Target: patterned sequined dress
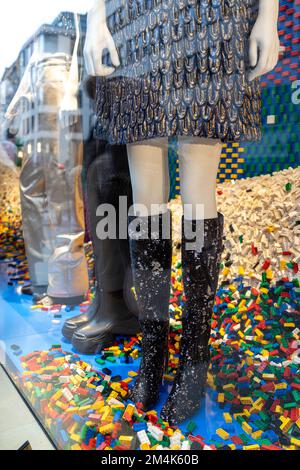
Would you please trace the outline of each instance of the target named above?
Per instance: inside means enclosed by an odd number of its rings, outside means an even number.
[[[191,136],[221,139],[222,141],[257,140],[261,139],[261,92],[259,78],[249,83],[249,37],[258,13],[258,0],[106,0],[107,24],[118,50],[121,65],[108,78],[98,77],[97,82],[97,120],[95,136],[114,144],[122,144],[142,141],[156,137]],[[102,59],[107,66],[111,64],[107,50]]]

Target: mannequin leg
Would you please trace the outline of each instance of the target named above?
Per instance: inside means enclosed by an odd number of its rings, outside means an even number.
[[[48,261],[53,251],[54,241],[50,221],[46,195],[45,181],[44,156],[36,154],[24,159],[20,176],[20,186],[21,204],[23,224],[23,233],[33,295],[38,296],[42,296],[46,294],[48,286]],[[39,226],[39,230],[35,229]]]
[[[181,185],[181,193],[182,203],[186,206],[184,213],[186,219],[190,220],[194,220],[198,218],[208,219],[217,217],[216,188],[217,173],[219,168],[222,145],[219,141],[211,139],[199,139],[183,137],[179,139],[179,158]],[[198,210],[200,217],[197,217],[197,205],[202,205],[203,214]]]
[[[132,268],[139,309],[139,319],[143,336],[142,343],[142,359],[139,376],[131,392],[131,399],[146,410],[152,407],[158,400],[160,386],[162,382],[165,362],[167,357],[169,322],[168,314],[170,290],[172,251],[170,213],[166,207],[168,200],[168,173],[166,164],[168,148],[168,143],[166,139],[151,141],[146,144],[136,144],[128,146],[129,163],[133,189],[134,209],[135,215],[129,217],[129,234]],[[138,226],[140,231],[134,231],[134,226]],[[157,208],[151,205],[158,204]],[[152,230],[154,224],[156,229]],[[167,225],[167,235],[165,229]],[[140,216],[136,217],[139,212]]]
[[[209,365],[209,352],[210,324],[218,282],[219,268],[223,242],[223,215],[217,212],[216,203],[216,179],[221,153],[221,146],[220,142],[182,139],[180,143],[180,160],[182,193],[184,208],[184,215],[182,219],[182,263],[183,281],[186,300],[183,310],[181,352],[179,365],[171,392],[162,412],[162,418],[172,425],[185,421],[189,417],[193,415],[200,405],[205,389],[207,373]],[[190,243],[195,241],[201,231],[203,236],[203,244],[195,248],[189,248]]]
[[[165,206],[168,202],[170,187],[168,165],[168,139],[152,139],[146,142],[135,144],[127,145],[130,172],[133,192],[133,198],[135,210],[142,209],[137,206],[142,205],[147,212],[140,215],[155,215],[161,211],[157,208],[150,207],[154,204],[156,205]]]

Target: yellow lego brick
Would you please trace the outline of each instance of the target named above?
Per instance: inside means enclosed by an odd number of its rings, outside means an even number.
[[[258,431],[252,433],[251,435],[253,439],[257,439],[261,438],[261,437],[263,433],[263,431],[262,430],[258,430]]]
[[[62,397],[62,390],[59,390],[51,397],[51,401],[56,402]]]
[[[119,437],[119,441],[123,444],[128,446],[131,445],[133,438],[133,436],[127,436],[123,435]]]
[[[77,413],[79,409],[79,407],[74,407],[70,408],[65,411],[67,413],[71,413],[69,414],[73,413]]]
[[[229,439],[230,435],[226,431],[221,428],[220,428],[216,430],[216,434],[224,440],[225,440]]]
[[[91,405],[87,405],[89,406],[82,406],[78,408],[78,411],[86,411],[91,409]]]
[[[224,403],[225,399],[225,397],[224,393],[220,393],[219,392],[218,397],[217,399],[218,403]]]
[[[71,450],[74,451],[81,451],[82,450],[80,446],[78,444],[74,444],[76,445],[71,446]]]
[[[243,446],[243,450],[253,451],[258,450],[260,450],[260,446],[257,444],[252,444],[254,445]]]
[[[108,406],[106,406],[103,411],[103,413],[101,419],[104,423],[105,422],[107,418],[111,415],[111,408]]]
[[[231,383],[229,384],[227,384],[223,386],[223,389],[227,391],[230,390],[228,391],[232,390],[235,390],[235,385]]]
[[[75,434],[78,426],[78,423],[75,422],[70,429],[69,431],[68,429],[68,433],[72,435],[73,434]]]
[[[274,374],[268,374],[266,373],[262,375],[263,379],[268,380],[275,380],[275,378],[276,378]]]
[[[291,427],[292,427],[293,423],[289,418],[282,417],[279,419],[283,422],[282,423],[280,426],[281,431],[284,431],[282,432],[287,433]]]
[[[181,446],[179,445],[175,445],[175,444],[171,446],[170,449],[176,451],[181,450]]]
[[[256,328],[255,329],[254,331],[255,333],[258,337],[263,337],[264,335],[264,334],[260,329]]]
[[[141,444],[140,449],[144,451],[150,450],[151,449],[149,444],[145,443],[143,444]]]
[[[118,383],[112,383],[111,385],[111,389],[117,392],[121,391],[122,388],[120,384]]]
[[[74,376],[70,376],[70,380],[73,385],[77,386],[78,384],[78,382]]]
[[[223,413],[223,417],[224,417],[226,423],[229,424],[227,423],[232,423],[232,418],[230,414],[228,413]]]
[[[243,405],[252,405],[253,401],[251,397],[240,397],[240,400]]]
[[[291,440],[291,444],[296,445],[294,446],[300,447],[300,441],[299,437],[298,439],[294,437],[292,437]]]
[[[252,434],[253,430],[249,424],[245,422],[243,422],[242,425],[242,429],[248,434]]]
[[[280,414],[282,414],[284,411],[282,407],[278,405],[275,407],[275,413]]]
[[[82,440],[80,436],[81,435],[75,434],[71,434],[70,438],[75,442],[80,443],[82,442]]]
[[[283,390],[287,389],[287,383],[285,382],[281,382],[283,383],[276,384],[275,387],[276,390]]]
[[[269,293],[269,289],[262,287],[259,289],[260,292],[264,294],[268,294]]]
[[[287,263],[286,262],[285,260],[281,260],[280,263],[280,268],[281,270],[285,270],[286,268]]]
[[[253,404],[254,408],[258,410],[262,410],[262,409],[264,406],[265,402],[263,398],[260,398],[256,400]]]
[[[55,402],[55,405],[59,408],[64,411],[68,409],[69,408],[69,404],[66,404],[58,400],[58,401]]]
[[[112,423],[102,426],[99,427],[99,432],[104,435],[107,434],[112,434],[114,430],[115,426],[113,423]]]
[[[252,357],[253,355],[254,357],[254,353],[252,351],[248,350],[246,350],[245,353],[246,354]]]

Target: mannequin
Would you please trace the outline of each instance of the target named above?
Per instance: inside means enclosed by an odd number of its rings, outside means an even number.
[[[169,136],[178,136],[183,209],[182,226],[183,230],[182,257],[183,280],[186,301],[183,311],[183,330],[179,365],[171,392],[161,414],[163,419],[173,425],[184,421],[197,410],[204,395],[209,359],[210,322],[218,283],[219,267],[223,245],[224,217],[216,208],[216,177],[220,159],[222,142],[260,139],[261,133],[259,77],[274,68],[278,60],[279,44],[277,25],[279,1],[261,0],[167,0],[147,2],[115,0],[110,1],[97,0],[88,17],[88,26],[85,49],[85,61],[89,74],[97,76],[98,114],[96,134],[112,143],[127,145],[133,189],[134,214],[129,217],[129,231],[132,265],[140,312],[140,322],[143,335],[140,374],[131,392],[131,398],[145,409],[150,408],[157,402],[167,356],[169,318],[168,313],[171,265],[171,231],[170,214],[166,208],[167,194],[166,150]],[[109,52],[102,57],[105,48]],[[148,229],[155,224],[156,230]],[[201,238],[201,246],[196,242]]]
[[[78,32],[72,59],[68,54],[62,53],[50,54],[34,52],[25,71],[17,91],[6,112],[6,117],[9,122],[13,121],[17,107],[24,98],[41,113],[46,109],[51,110],[53,118],[36,124],[41,132],[45,123],[57,137],[45,144],[35,131],[36,142],[32,145],[32,152],[24,156],[20,177],[20,188],[24,238],[34,301],[38,300],[48,295],[54,303],[74,305],[83,301],[88,289],[88,273],[83,244],[84,238],[84,224],[82,195],[80,178],[82,162],[82,137],[73,127],[78,117],[78,105],[77,100],[70,101],[69,83],[74,83],[74,74],[78,76],[77,52],[79,37]]]

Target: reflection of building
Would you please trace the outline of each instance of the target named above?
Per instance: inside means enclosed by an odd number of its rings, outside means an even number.
[[[52,24],[44,24],[38,30],[25,44],[20,52],[18,57],[11,67],[7,68],[4,73],[0,85],[1,112],[5,112],[15,93],[33,52],[36,51],[42,56],[44,54],[55,54],[59,53],[71,57],[74,46],[76,33],[73,13],[64,12],[59,14]],[[18,110],[17,126],[19,131],[18,136],[21,140],[24,146],[24,152],[30,154],[36,152],[53,153],[57,137],[55,121],[57,118],[57,112],[59,108],[59,103],[56,108],[47,106],[37,95],[31,102],[23,99]],[[79,15],[80,21],[80,28],[82,39],[84,38],[86,27],[86,15]],[[79,98],[81,110],[89,113],[89,105],[88,101],[82,98],[82,94],[80,91]],[[82,76],[84,70],[83,65],[82,53],[83,47],[83,40],[81,40],[79,51],[79,58],[80,76]],[[33,84],[37,73],[37,65],[36,69],[32,68],[31,74]]]

